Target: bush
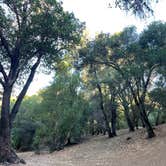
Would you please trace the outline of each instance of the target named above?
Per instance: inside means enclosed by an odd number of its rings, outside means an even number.
[[[33,145],[33,139],[35,134],[36,128],[36,124],[33,122],[29,120],[23,120],[16,124],[12,131],[12,146],[17,150],[21,151],[25,151],[32,150],[33,148],[32,143]]]

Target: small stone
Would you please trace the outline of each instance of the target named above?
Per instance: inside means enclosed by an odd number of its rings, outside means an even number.
[[[127,137],[126,140],[131,140],[132,138],[131,137]]]
[[[25,160],[21,159],[20,158],[20,163],[25,164],[26,164]]]

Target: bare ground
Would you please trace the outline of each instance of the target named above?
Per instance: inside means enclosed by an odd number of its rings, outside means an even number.
[[[147,141],[144,129],[141,129],[133,133],[128,133],[127,129],[119,131],[118,136],[115,138],[109,139],[104,136],[100,136],[92,137],[85,141],[81,144],[65,148],[64,150],[50,154],[43,154],[37,155],[32,152],[21,153],[17,154],[27,162],[26,166],[166,166],[166,125],[162,125],[155,128],[155,133],[158,136]],[[128,137],[131,137],[131,139],[127,140]]]

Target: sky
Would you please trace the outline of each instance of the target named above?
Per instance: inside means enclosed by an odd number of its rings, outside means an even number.
[[[109,4],[113,0],[63,0],[63,4],[64,10],[69,11],[74,13],[75,17],[79,19],[81,21],[86,23],[86,27],[88,31],[90,37],[92,38],[94,37],[96,33],[103,32],[112,34],[123,30],[123,28],[131,25],[135,25],[137,28],[138,32],[141,32],[150,22],[158,20],[165,21],[166,23],[166,0],[160,0],[158,4],[153,6],[154,12],[154,16],[151,17],[144,20],[141,20],[130,14],[120,10],[121,9],[115,8],[109,8]],[[34,79],[27,93],[27,95],[32,95],[36,93],[40,89],[49,85],[53,77],[53,75],[51,75],[37,74]]]
[[[80,19],[81,21],[85,21],[86,23],[87,28],[90,34],[90,36],[94,36],[96,32],[102,32],[100,31],[112,33],[121,31],[124,27],[131,25],[135,25],[138,29],[140,31],[148,24],[152,21],[161,19],[162,20],[166,20],[166,14],[165,10],[166,6],[166,0],[160,0],[159,4],[153,6],[153,8],[155,12],[155,16],[145,20],[141,20],[130,14],[126,14],[126,12],[121,10],[118,8],[109,8],[108,5],[112,0],[64,0],[64,9],[74,13],[76,17]]]

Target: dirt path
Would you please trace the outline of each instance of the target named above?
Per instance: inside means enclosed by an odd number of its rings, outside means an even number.
[[[100,136],[94,137],[88,140],[81,144],[75,146],[69,147],[61,151],[50,154],[35,155],[35,154],[31,152],[25,153],[20,153],[19,156],[27,161],[27,166],[166,166],[166,125],[162,125],[155,129],[157,137],[150,140],[145,139],[145,133],[142,129],[133,133],[127,133],[127,130],[120,131],[119,136],[113,139],[109,139],[104,136]],[[127,137],[131,137],[133,139],[126,140]]]

